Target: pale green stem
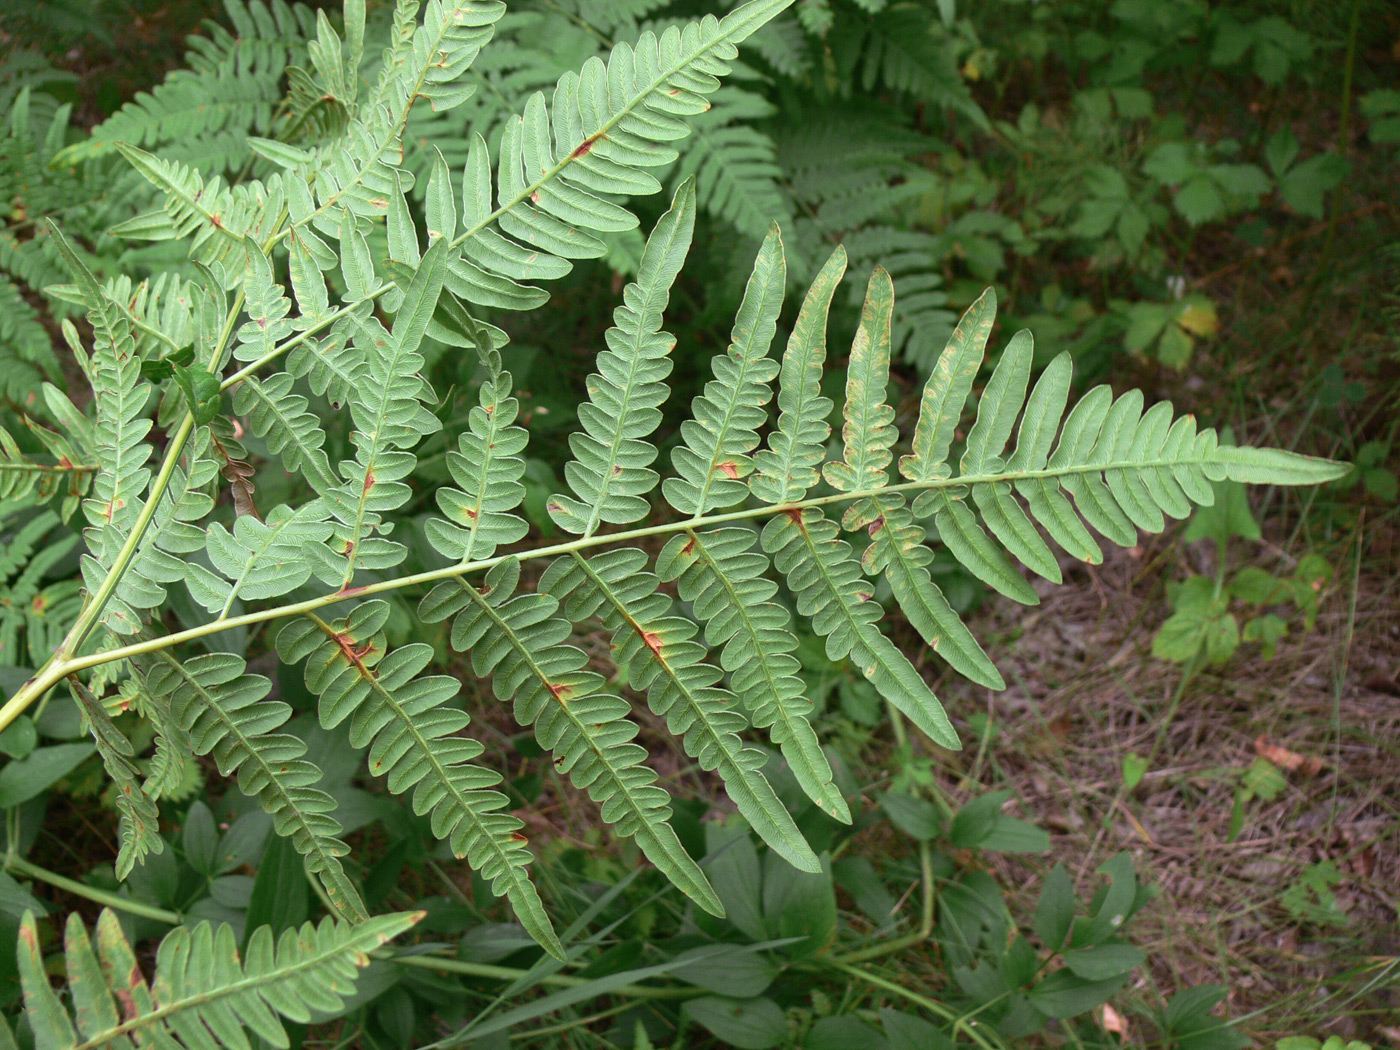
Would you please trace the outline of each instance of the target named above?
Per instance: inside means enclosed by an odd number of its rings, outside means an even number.
[[[528,971],[512,968],[469,962],[429,955],[393,956],[389,960],[396,964],[484,978],[504,980],[514,980],[531,975]],[[638,985],[627,985],[609,991],[611,995],[658,999],[681,998],[692,995],[705,994],[702,988],[661,988]],[[597,979],[561,974],[531,977],[541,984],[559,987],[580,987],[593,982]]]
[[[184,921],[182,916],[176,912],[145,904],[78,882],[43,868],[17,856],[11,856],[5,859],[4,868],[19,875],[44,882],[57,888],[104,906],[175,926],[181,925]]]
[[[921,871],[921,906],[919,932],[914,944],[929,938],[933,928],[935,899],[931,844],[926,841],[920,841],[918,847]],[[907,753],[912,762],[912,751],[902,715],[894,705],[887,700],[886,704],[893,732],[901,754]],[[916,783],[910,783],[910,792],[918,798],[922,793]]]
[[[718,525],[896,493],[1039,478],[1055,478],[1120,469],[1140,469],[1192,464],[1200,461],[1177,459],[1140,462],[1114,462],[1074,467],[965,476],[937,480],[905,482],[880,488],[840,493],[789,504],[751,507],[736,511],[631,530],[588,537],[513,554],[507,554],[341,590],[288,605],[215,620],[205,625],[94,654],[61,659],[57,654],[0,709],[0,732],[33,702],[66,675],[106,663],[158,651],[219,632],[313,611],[352,598],[395,591],[411,586],[461,577],[469,573],[486,570],[513,558],[522,561],[556,557],[601,546]]]
[[[69,633],[50,659],[50,663],[65,660],[64,654],[79,648],[99,619],[108,601],[119,585],[122,576],[135,556],[141,540],[155,513],[161,496],[178,464],[179,456],[194,427],[194,417],[187,413],[169,443],[164,460],[147,499],[126,540],[98,589],[88,602]]]
[[[99,587],[87,603],[65,638],[35,676],[26,682],[0,710],[0,733],[37,698],[75,669],[66,655],[79,649],[95,625],[134,557],[177,466],[185,445],[195,426],[194,416],[188,411],[176,432],[170,437],[161,467],[152,485],[145,503],[127,538]],[[245,300],[244,292],[240,291],[231,305],[211,356],[211,364],[219,363]]]
[[[984,1050],[996,1050],[996,1046],[983,1036],[980,1025],[968,1015],[961,1015],[943,1004],[909,990],[896,983],[871,972],[847,964],[831,962],[832,968],[907,1000],[952,1024],[954,1033],[963,1033]]]
[[[50,465],[22,462],[0,463],[0,472],[39,472],[54,473],[87,472],[95,471],[99,469],[94,465],[71,464],[67,466],[57,465]]]

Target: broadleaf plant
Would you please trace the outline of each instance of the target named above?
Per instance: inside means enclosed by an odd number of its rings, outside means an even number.
[[[1017,564],[1059,583],[1058,559],[1040,531],[1075,558],[1101,560],[1095,533],[1124,545],[1214,499],[1213,481],[1308,485],[1339,477],[1344,466],[1285,451],[1231,447],[1166,405],[1096,387],[1070,406],[1071,362],[1061,354],[1031,387],[1032,335],[1014,335],[983,389],[959,459],[951,452],[996,316],[991,289],[968,310],[931,373],[906,455],[888,394],[896,287],[883,267],[872,272],[848,362],[837,451],[822,390],[828,311],[848,263],[841,247],[819,268],[780,357],[773,353],[788,284],[780,229],[763,238],[726,348],[691,407],[663,479],[655,440],[677,340],[662,329],[669,296],[690,247],[697,203],[696,181],[683,181],[651,233],[598,354],[563,479],[546,512],[568,538],[532,544],[521,510],[530,433],[513,392],[508,337],[482,311],[541,309],[549,282],[639,223],[624,202],[662,188],[649,169],[668,163],[747,38],[792,0],[753,0],[726,15],[643,35],[536,93],[503,125],[496,151],[474,135],[458,173],[433,157],[419,220],[408,196],[415,177],[401,165],[410,113],[459,107],[474,89],[465,75],[506,6],[478,0],[400,1],[384,55],[364,55],[364,4],[346,3],[343,40],[323,16],[300,79],[323,93],[317,117],[253,148],[280,171],[232,184],[118,138],[110,143],[158,192],[162,203],[115,228],[116,236],[184,243],[193,266],[139,282],[145,296],[181,289],[183,347],[153,339],[129,289],[100,281],[53,225],[93,335],[64,330],[93,393],[87,415],[52,385],[43,394],[66,431],[45,440],[55,464],[0,441],[0,492],[37,503],[75,486],[87,524],[83,606],[54,652],[0,709],[0,731],[61,683],[72,682],[122,799],[121,874],[161,848],[155,815],[167,779],[133,773],[132,746],[98,710],[114,682],[154,727],[158,752],[205,756],[272,815],[335,911],[335,944],[404,926],[368,915],[333,799],[266,676],[248,672],[243,655],[198,647],[220,633],[271,624],[277,659],[299,667],[326,729],[345,723],[369,766],[510,904],[526,930],[554,956],[564,952],[528,870],[531,852],[494,771],[482,767],[455,677],[429,674],[431,646],[389,643],[390,594],[421,592],[421,620],[449,623],[448,638],[609,824],[706,912],[722,914],[720,900],[669,824],[671,797],[648,765],[628,703],[570,640],[581,621],[601,621],[618,666],[694,762],[714,775],[763,842],[798,870],[822,866],[768,779],[750,731],[764,729],[803,789],[828,815],[850,821],[804,696],[785,586],[834,661],[848,657],[884,698],[938,745],[959,748],[959,735],[920,671],[883,631],[879,579],[933,651],[970,679],[998,688],[1002,678],[931,578],[931,535],[987,585],[1024,604],[1038,601]],[[479,399],[446,458],[451,479],[422,531],[449,565],[405,575],[399,517],[412,495],[419,447],[442,428],[424,361],[430,343],[478,361]],[[298,502],[260,507],[231,410],[306,488]],[[350,453],[336,463],[306,392],[339,408],[353,425]],[[63,1043],[62,1023],[36,980],[26,985],[28,1011]],[[173,631],[163,613],[181,587],[208,618]],[[188,943],[215,968],[229,964],[216,934],[195,931]],[[91,970],[80,942],[70,974]]]

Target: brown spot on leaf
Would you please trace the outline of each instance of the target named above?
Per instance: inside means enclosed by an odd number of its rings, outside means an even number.
[[[662,657],[663,639],[658,633],[644,630],[641,633],[644,642],[654,653],[658,658]]]
[[[879,516],[868,525],[869,536],[874,537],[883,528],[885,521],[884,516]]]
[[[717,468],[728,477],[732,479],[737,479],[739,475],[737,464],[731,461],[728,461],[717,464]]]
[[[524,843],[528,841],[526,836],[518,832],[512,832],[509,837],[511,841],[516,842]]]

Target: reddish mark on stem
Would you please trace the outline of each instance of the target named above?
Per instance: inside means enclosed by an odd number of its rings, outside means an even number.
[[[658,633],[650,631],[644,630],[641,633],[644,642],[654,653],[658,658],[662,657],[663,639]]]
[[[367,470],[363,486],[363,490],[366,494],[371,490],[375,483],[375,477],[372,470]]]
[[[596,133],[583,141],[570,155],[570,159],[576,159],[584,156],[590,152],[600,137],[602,133]]]
[[[367,641],[360,645],[355,644],[355,639],[344,633],[338,633],[333,637],[341,650],[352,663],[362,664],[364,658],[376,649],[372,641]]]
[[[362,593],[368,589],[367,586],[362,586],[352,587],[344,586],[337,592],[337,596],[344,598],[352,597]]]

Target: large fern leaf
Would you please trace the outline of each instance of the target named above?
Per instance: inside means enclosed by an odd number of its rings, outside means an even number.
[[[304,758],[306,743],[293,735],[275,732],[289,718],[290,708],[284,703],[265,700],[271,683],[263,676],[243,674],[245,663],[240,657],[225,653],[205,654],[182,662],[161,651],[147,679],[150,689],[168,698],[173,718],[188,735],[196,755],[212,754],[223,775],[237,774],[240,791],[257,798],[272,816],[277,833],[288,837],[305,859],[308,871],[319,877],[336,909],[349,918],[362,919],[367,915],[359,894],[345,873],[340,859],[349,849],[338,837],[342,827],[334,817],[335,799],[314,786],[321,778],[321,770]]]
[[[275,942],[269,926],[255,930],[241,959],[232,927],[205,923],[173,930],[160,943],[149,982],[114,912],[104,908],[95,927],[95,945],[78,914],[70,915],[64,937],[64,961],[72,1003],[71,1014],[51,987],[33,915],[26,912],[17,945],[20,982],[36,1048],[47,1049],[182,1045],[190,1050],[240,1050],[250,1045],[247,1031],[274,1046],[286,1045],[288,1036],[279,1016],[304,1024],[316,1010],[337,1009],[354,992],[356,971],[369,963],[369,953],[414,925],[423,913],[383,915],[355,924],[329,919],[286,931]]]
[[[432,830],[509,901],[528,933],[562,959],[564,953],[525,869],[530,856],[519,820],[502,811],[507,797],[493,789],[500,775],[469,763],[484,751],[482,744],[458,735],[471,721],[464,711],[448,704],[458,695],[459,683],[449,676],[418,677],[432,660],[432,647],[418,642],[387,653],[381,631],[390,609],[382,600],[362,603],[347,619],[330,623],[313,614],[288,624],[277,636],[278,653],[287,664],[305,661],[306,686],[320,698],[320,721],[328,730],[349,719],[351,745],[369,748],[369,770],[387,778],[389,789],[398,795],[414,788],[413,805],[417,813],[431,813]]]
[[[484,591],[464,582],[443,583],[425,598],[420,613],[431,622],[455,616],[450,637],[454,648],[471,653],[473,669],[480,675],[491,674],[497,697],[513,701],[514,716],[520,724],[533,727],[538,742],[554,754],[556,767],[600,804],[602,816],[622,834],[632,836],[646,855],[669,879],[710,912],[723,915],[723,907],[708,881],[681,845],[669,823],[669,796],[656,782],[655,774],[645,765],[646,751],[631,741],[639,729],[628,717],[628,704],[604,690],[602,677],[587,668],[583,651],[564,644],[571,633],[570,623],[556,615],[559,603],[547,594],[515,594],[520,574],[518,561],[509,557],[488,572]]]

